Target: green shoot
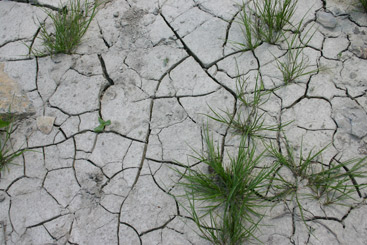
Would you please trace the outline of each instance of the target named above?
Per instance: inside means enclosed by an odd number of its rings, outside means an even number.
[[[98,118],[99,124],[99,126],[94,129],[94,132],[98,133],[103,132],[103,131],[105,127],[106,126],[107,126],[111,125],[111,121],[109,120],[105,121],[101,118]]]

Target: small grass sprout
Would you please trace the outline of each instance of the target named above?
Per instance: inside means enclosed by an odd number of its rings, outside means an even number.
[[[249,77],[245,78],[242,76],[238,76],[236,80],[236,94],[237,99],[241,102],[243,106],[248,107],[258,107],[267,102],[268,98],[263,98],[266,96],[270,95],[271,91],[269,91],[265,90],[264,84],[262,78],[261,80],[260,74],[257,74],[255,83],[254,88],[252,93],[247,92],[248,88],[248,81]]]
[[[111,121],[109,120],[105,121],[101,118],[100,117],[98,118],[99,126],[98,125],[95,129],[94,127],[94,132],[98,133],[103,132],[104,128],[107,126],[111,125]]]
[[[18,157],[23,154],[24,150],[19,149],[14,151],[11,142],[11,136],[14,130],[12,121],[10,120],[4,119],[0,119],[0,172],[4,171],[3,170],[8,168],[8,165],[13,163],[14,159]]]
[[[60,6],[60,10],[56,12],[49,10],[45,10],[47,17],[51,19],[52,25],[52,30],[47,29],[45,23],[40,23],[40,39],[42,40],[45,51],[30,51],[37,56],[49,54],[56,54],[60,53],[71,54],[81,42],[82,38],[86,32],[92,21],[97,13],[98,4],[86,1],[83,3],[79,0],[70,0],[67,6],[64,7]]]
[[[240,107],[234,115],[230,112],[221,110],[224,115],[221,114],[210,107],[209,107],[212,112],[215,115],[213,116],[208,115],[208,117],[214,120],[227,125],[231,128],[236,135],[245,135],[251,138],[261,138],[265,136],[260,132],[269,131],[276,131],[287,125],[276,125],[278,124],[270,125],[266,125],[264,116],[266,112],[260,113],[257,108],[246,108]]]

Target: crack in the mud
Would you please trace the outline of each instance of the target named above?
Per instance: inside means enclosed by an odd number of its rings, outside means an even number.
[[[192,52],[183,40],[178,34],[176,31],[167,20],[163,14],[161,12],[160,15],[168,27],[169,27],[176,37],[182,44],[184,48],[188,54],[190,56],[194,58],[196,62],[200,64],[201,67],[205,67],[204,65],[194,52]]]
[[[224,43],[223,43],[222,47],[225,47],[228,41],[229,33],[232,26],[235,21],[235,18],[236,20],[238,14],[243,10],[241,9],[239,9],[233,16],[229,22],[227,26],[225,37]]]
[[[224,19],[224,18],[213,13],[209,10],[204,7],[201,3],[195,3],[195,0],[194,3],[193,7],[197,7],[199,10],[212,16],[213,17],[217,18],[223,21],[228,22],[228,20]]]
[[[219,91],[220,89],[220,88],[213,91],[201,94],[189,95],[180,95],[164,96],[156,96],[154,95],[149,98],[156,100],[157,99],[175,99],[187,98],[204,97],[210,95]]]
[[[151,232],[163,229],[172,221],[178,216],[174,216],[168,220],[162,225],[158,227],[155,227],[151,229],[141,232],[139,235],[142,236]]]
[[[64,215],[58,214],[60,215],[57,215],[48,219],[45,220],[36,224],[29,226],[26,227],[26,229],[30,229],[35,227],[40,226],[44,224],[54,220],[65,215],[68,215],[66,214],[62,214]]]
[[[110,49],[112,45],[108,43],[106,39],[105,39],[103,35],[103,31],[98,21],[97,20],[97,24],[99,28],[99,32],[104,43],[108,50],[109,49]]]
[[[134,227],[131,225],[127,223],[123,222],[119,222],[119,225],[122,224],[129,227],[130,228],[135,232],[139,239],[140,243],[140,245],[142,245],[142,243],[141,236],[135,228],[136,227]],[[120,244],[119,233],[119,229],[117,234],[118,238],[118,244]]]
[[[16,39],[7,41],[0,45],[0,48],[2,48],[7,45],[11,43],[20,41],[29,40],[26,38],[18,38]],[[32,58],[28,58],[25,60],[29,60]]]
[[[104,78],[107,80],[110,86],[114,85],[114,82],[110,77],[107,71],[107,69],[103,58],[101,54],[97,54],[98,58],[100,62]]]

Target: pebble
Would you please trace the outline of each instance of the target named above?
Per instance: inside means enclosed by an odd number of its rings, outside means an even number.
[[[42,133],[47,135],[48,134],[52,131],[53,127],[53,124],[56,118],[55,117],[45,116],[41,116],[37,118],[37,126],[38,128]]]

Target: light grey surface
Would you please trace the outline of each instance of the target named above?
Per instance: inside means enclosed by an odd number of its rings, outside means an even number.
[[[267,89],[277,88],[261,108],[266,114],[266,122],[294,122],[284,129],[290,143],[299,149],[302,138],[304,151],[317,150],[333,142],[325,152],[323,161],[327,162],[338,153],[342,160],[365,156],[367,152],[367,63],[366,56],[367,14],[341,0],[300,0],[294,22],[305,16],[306,26],[316,31],[312,40],[304,51],[311,64],[319,64],[323,69],[316,74],[305,76],[284,87],[281,73],[277,70],[275,57],[280,58],[286,53],[285,44],[271,45],[264,43],[253,52],[239,53],[231,41],[243,41],[241,30],[235,20],[239,10],[235,0],[112,0],[103,4],[75,54],[30,58],[25,44],[30,44],[36,36],[38,19],[43,20],[46,16],[40,8],[29,4],[6,1],[0,1],[0,62],[4,62],[6,73],[19,83],[35,107],[36,115],[21,122],[13,135],[15,146],[33,148],[9,167],[9,172],[2,173],[0,181],[0,221],[5,223],[6,237],[0,236],[8,244],[208,244],[199,237],[194,223],[186,217],[187,213],[171,194],[182,194],[182,190],[175,185],[179,178],[172,169],[177,161],[190,165],[196,163],[189,155],[202,149],[203,126],[207,123],[219,141],[224,142],[229,152],[237,143],[222,124],[207,120],[206,114],[211,114],[208,104],[215,110],[235,110],[236,77],[239,73],[249,77],[249,88],[253,87],[256,75],[260,71]],[[274,208],[265,210],[267,216],[262,220],[258,238],[266,244],[365,244],[367,236],[367,207],[362,199],[357,199],[348,207],[336,207],[321,209],[317,202],[304,201],[307,218],[318,217],[306,224],[316,229],[311,236],[293,203],[286,206],[281,203]],[[37,123],[44,115],[54,118],[53,126],[44,132],[39,131]],[[112,121],[102,134],[92,130],[98,126],[98,117]],[[41,0],[41,4],[55,6],[55,1]]]

